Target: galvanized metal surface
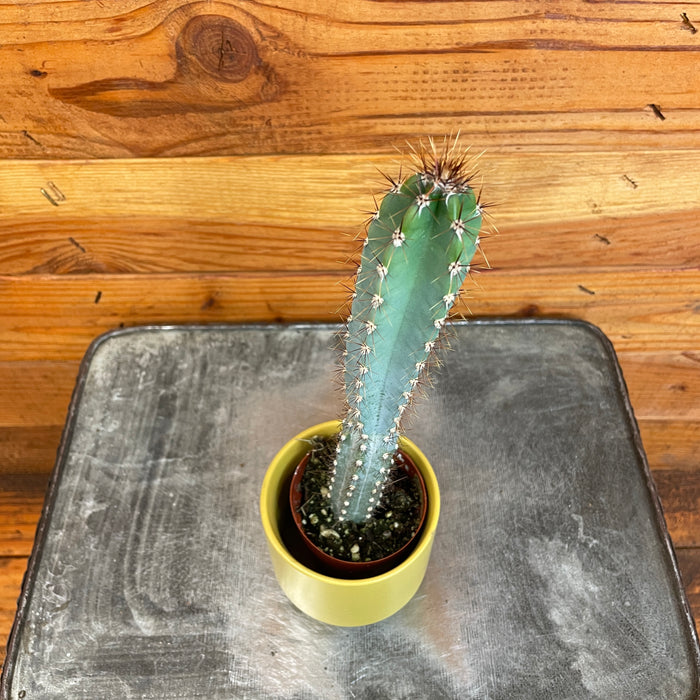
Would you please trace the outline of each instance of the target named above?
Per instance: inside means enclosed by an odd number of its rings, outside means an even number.
[[[130,330],[108,336],[96,344],[84,364],[23,596],[3,679],[2,698],[212,698],[422,698],[666,700],[698,697],[698,649],[666,535],[611,348],[597,331],[580,323],[485,321],[458,325],[434,389],[420,406],[409,434],[430,457],[442,485],[443,513],[428,574],[417,596],[400,612],[383,623],[356,629],[334,628],[311,620],[289,605],[274,581],[259,520],[258,495],[266,465],[280,446],[302,428],[338,414],[341,400],[333,381],[335,362],[329,327],[225,327]]]

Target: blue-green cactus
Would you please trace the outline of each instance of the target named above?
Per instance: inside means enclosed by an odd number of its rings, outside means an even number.
[[[469,182],[465,155],[446,149],[440,154],[434,149],[418,156],[416,171],[404,181],[393,183],[369,223],[345,335],[344,378],[347,412],[339,439],[330,490],[331,504],[338,519],[360,522],[369,517],[381,502],[382,494],[396,450],[402,417],[433,356],[437,340],[469,271],[472,258],[479,245],[479,234],[482,222],[482,208]]]

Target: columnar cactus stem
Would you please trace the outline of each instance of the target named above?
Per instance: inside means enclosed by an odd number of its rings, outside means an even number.
[[[418,156],[416,172],[402,182],[393,182],[368,226],[345,338],[344,378],[347,412],[340,437],[331,485],[331,503],[337,517],[359,523],[370,516],[381,502],[382,494],[396,450],[402,417],[428,365],[449,312],[469,271],[472,258],[479,245],[482,210],[474,191],[469,184],[465,156],[446,149],[440,154],[433,148],[432,153]]]

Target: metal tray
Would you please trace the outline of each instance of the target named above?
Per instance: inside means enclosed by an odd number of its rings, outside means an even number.
[[[279,447],[303,427],[340,414],[341,397],[334,380],[333,329],[327,326],[148,327],[111,333],[95,341],[82,366],[19,605],[0,692],[2,699],[219,698],[374,699],[423,698],[664,700],[698,698],[699,646],[622,377],[610,344],[597,329],[579,322],[486,320],[455,324],[444,366],[413,420],[409,435],[429,456],[441,482],[443,510],[428,574],[416,597],[394,617],[366,628],[334,628],[311,620],[288,603],[274,580],[258,516],[258,494],[266,466]]]

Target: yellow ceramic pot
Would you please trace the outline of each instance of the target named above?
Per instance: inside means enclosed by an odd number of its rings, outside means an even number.
[[[400,446],[412,459],[424,478],[428,495],[428,509],[423,529],[416,546],[407,559],[388,572],[370,578],[350,580],[322,575],[303,565],[291,554],[283,540],[281,529],[292,526],[283,522],[286,511],[289,522],[288,491],[292,473],[309,448],[308,440],[317,435],[330,436],[338,432],[340,425],[338,421],[330,421],[309,428],[296,436],[282,448],[271,462],[263,482],[260,501],[261,517],[276,577],[281,587],[291,602],[301,610],[317,620],[338,626],[360,626],[380,621],[395,613],[411,599],[422,582],[427,566],[439,517],[440,499],[437,479],[425,455],[408,439],[400,437]]]

